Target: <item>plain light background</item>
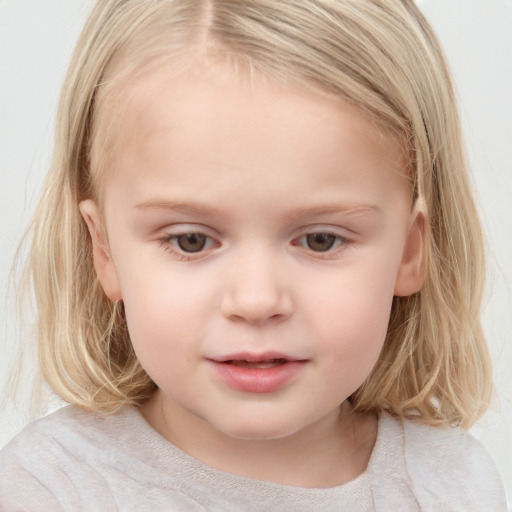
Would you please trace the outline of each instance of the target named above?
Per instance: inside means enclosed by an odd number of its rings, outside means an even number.
[[[493,408],[471,432],[484,444],[498,466],[510,500],[512,496],[512,153],[512,0],[420,0],[419,3],[437,31],[451,65],[459,95],[462,119],[479,202],[489,245],[489,277],[484,310],[484,321],[494,362],[496,397]],[[15,248],[34,208],[41,183],[50,159],[54,118],[58,94],[71,51],[92,1],[88,0],[0,0],[0,312],[0,377],[4,378],[14,363],[16,329],[13,320],[12,290],[9,286],[9,273]],[[28,421],[25,412],[4,406],[0,410],[0,446],[4,445]]]

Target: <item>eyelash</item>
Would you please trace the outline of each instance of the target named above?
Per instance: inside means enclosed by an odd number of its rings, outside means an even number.
[[[331,231],[324,231],[320,230],[306,233],[295,239],[293,245],[303,247],[316,257],[327,259],[334,259],[340,256],[340,252],[353,242],[345,237]],[[307,238],[314,236],[333,237],[332,244],[324,251],[316,251],[310,247],[307,247]],[[306,240],[306,244],[302,244],[300,240]]]
[[[216,243],[213,238],[198,231],[191,231],[187,232],[166,235],[158,239],[158,241],[163,248],[183,261],[187,261],[204,257],[205,253],[208,249],[201,248],[199,251],[186,251],[178,246],[178,239],[187,236],[197,236],[206,238],[205,244],[212,246],[215,245],[219,246],[220,244]]]
[[[158,239],[158,241],[165,250],[176,256],[182,261],[188,261],[203,258],[211,247],[219,247],[220,243],[216,242],[213,238],[199,231],[190,231],[174,234],[168,234]],[[303,247],[316,257],[327,259],[334,259],[340,256],[340,252],[353,242],[351,240],[336,233],[329,231],[318,230],[305,233],[291,242],[293,246]],[[197,251],[187,251],[179,246],[178,238],[188,236],[197,236],[205,238],[205,245],[209,245],[205,250],[204,246]],[[308,241],[308,237],[319,236],[334,238],[332,245],[328,247],[325,251],[320,251],[307,247]],[[300,242],[305,240],[305,244]]]

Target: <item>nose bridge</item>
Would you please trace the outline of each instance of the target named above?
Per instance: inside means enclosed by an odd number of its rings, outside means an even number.
[[[252,245],[236,250],[230,259],[225,277],[225,284],[222,308],[224,315],[231,318],[242,319],[250,323],[261,323],[271,319],[275,320],[287,318],[291,313],[292,302],[289,290],[286,283],[286,275],[278,251],[272,251],[269,247]]]

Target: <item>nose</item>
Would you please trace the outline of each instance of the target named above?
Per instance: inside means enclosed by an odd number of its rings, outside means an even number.
[[[227,318],[237,321],[242,321],[252,324],[261,324],[269,322],[279,322],[289,318],[293,311],[293,303],[290,291],[286,285],[286,272],[272,255],[252,251],[252,254],[240,254],[230,261],[229,268],[225,276],[224,289],[221,308],[222,314]]]

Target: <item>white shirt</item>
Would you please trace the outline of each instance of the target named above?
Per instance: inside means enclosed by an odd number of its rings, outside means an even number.
[[[194,459],[161,437],[144,419],[137,409],[128,407],[113,415],[94,415],[69,406],[30,425],[0,452],[0,510],[5,512],[112,511],[231,511],[242,512],[277,511],[352,512],[451,511],[506,512],[504,491],[495,467],[480,443],[464,431],[455,428],[433,427],[416,422],[399,420],[384,412],[379,419],[377,439],[366,471],[356,479],[343,485],[326,489],[302,488],[251,479],[219,471]]]

